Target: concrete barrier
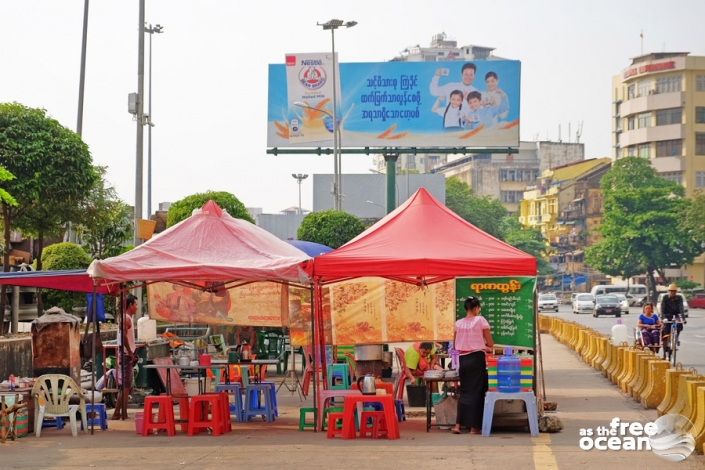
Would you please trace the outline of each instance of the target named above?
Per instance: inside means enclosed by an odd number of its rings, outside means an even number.
[[[675,397],[669,407],[665,408],[663,414],[680,414],[685,405],[687,391],[687,381],[696,377],[698,372],[691,368],[687,374],[680,375],[676,383],[677,384],[674,391]]]
[[[666,391],[666,372],[670,366],[669,362],[659,358],[655,354],[655,358],[649,362],[647,376],[647,388],[641,394],[641,403],[644,408],[648,409],[652,409],[656,407],[663,401]]]
[[[680,413],[683,416],[687,418],[692,422],[694,421],[696,408],[696,391],[698,387],[705,386],[705,376],[700,375],[690,380],[686,380],[686,393],[684,406]]]
[[[705,387],[698,387],[696,390],[696,410],[695,419],[693,423],[695,427],[695,447],[696,451],[705,450]]]
[[[611,365],[614,356],[614,352],[616,348],[612,345],[608,338],[606,338],[605,345],[605,353],[606,351],[605,357],[601,365],[601,369],[602,375],[608,378],[608,370]]]
[[[649,360],[653,355],[652,351],[640,349],[642,350],[638,350],[635,367],[636,367],[636,371],[631,380],[627,385],[627,393],[635,399],[635,390],[640,386],[644,379],[646,372],[645,361]]]

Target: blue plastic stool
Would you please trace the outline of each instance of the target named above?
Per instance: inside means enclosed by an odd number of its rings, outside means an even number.
[[[278,417],[278,409],[276,393],[276,385],[274,382],[270,381],[259,382],[262,384],[267,384],[271,386],[271,393],[274,411],[276,417]]]
[[[268,384],[251,384],[246,388],[245,399],[245,405],[243,415],[244,421],[249,421],[251,417],[260,415],[264,417],[267,422],[274,421],[275,417],[274,406],[272,398],[271,386]],[[260,392],[263,396],[263,405],[259,406],[260,396]]]
[[[375,411],[383,411],[383,407],[382,403],[376,402],[369,402],[367,403],[363,403],[363,407],[366,411],[369,407],[369,409]]]
[[[221,383],[216,386],[216,392],[220,392],[224,391],[228,392],[232,392],[236,403],[229,405],[230,410],[230,414],[235,416],[238,422],[244,422],[243,413],[243,406],[242,391],[241,387],[239,383],[233,383],[229,384]]]
[[[394,400],[397,418],[399,422],[406,421],[407,418],[405,413],[405,409],[404,405],[403,400],[397,399]]]
[[[328,387],[333,390],[342,389],[347,390],[351,388],[351,382],[349,372],[349,366],[346,364],[330,364],[327,369]],[[341,383],[336,385],[336,379],[340,379]]]
[[[63,421],[61,417],[57,417],[53,419],[55,420],[46,420],[48,419],[43,420],[42,424],[42,428],[49,427],[56,427],[58,430],[63,429]]]
[[[535,396],[533,392],[519,392],[513,393],[491,392],[487,392],[485,397],[482,430],[482,436],[486,437],[490,436],[494,411],[494,405],[497,400],[522,400],[525,402],[527,411],[530,431],[532,437],[538,437],[538,416]]]
[[[86,418],[87,426],[100,426],[100,430],[107,430],[108,428],[107,412],[104,404],[94,404],[86,403]],[[83,424],[83,420],[81,420],[81,430],[84,431]]]

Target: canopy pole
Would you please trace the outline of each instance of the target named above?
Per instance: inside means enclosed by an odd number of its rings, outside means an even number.
[[[318,392],[316,366],[316,361],[315,330],[316,326],[315,317],[315,308],[318,303],[315,299],[315,292],[313,283],[310,288],[311,300],[311,335],[313,370],[313,381],[314,385],[313,396],[313,406],[315,411],[315,416],[318,416],[318,410],[317,406],[318,400]],[[318,420],[316,419],[316,424],[314,427],[314,432],[318,432]],[[309,358],[304,358],[304,364]]]
[[[94,280],[92,299],[91,297],[90,313],[93,324],[92,341],[92,371],[91,378],[92,376],[91,399],[91,409],[94,410],[96,374],[96,346],[97,324],[98,324],[96,306],[97,284]],[[91,435],[94,435],[94,431],[95,419],[91,419]]]

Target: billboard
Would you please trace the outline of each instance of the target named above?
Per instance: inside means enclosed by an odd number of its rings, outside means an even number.
[[[342,147],[517,147],[519,143],[520,76],[521,66],[519,61],[485,61],[348,63],[339,65],[340,90],[337,100],[337,111]],[[267,147],[333,147],[333,103],[329,96],[321,98],[311,93],[310,99],[299,99],[305,108],[294,104],[299,98],[290,99],[289,94],[303,95],[287,86],[287,74],[297,77],[310,69],[303,58],[288,64],[269,64]],[[315,79],[320,81],[320,77],[311,71]]]

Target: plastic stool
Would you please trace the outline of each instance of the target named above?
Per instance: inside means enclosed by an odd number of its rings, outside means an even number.
[[[221,396],[216,394],[210,395],[197,395],[192,397],[189,409],[188,434],[190,436],[202,428],[212,428],[212,436],[218,436],[222,434],[223,424],[223,420],[222,413],[223,409]],[[203,410],[202,407],[208,407],[210,404],[210,420],[208,417],[208,409]]]
[[[63,429],[63,421],[61,417],[56,417],[52,420],[43,420],[42,424],[42,428],[49,427],[56,427],[58,430]]]
[[[383,407],[382,403],[378,402],[370,402],[368,403],[363,403],[363,407],[366,408],[370,408],[374,410],[375,411],[382,411]]]
[[[381,411],[363,411],[361,415],[360,437],[365,437],[369,431],[371,437],[375,439],[382,437],[386,437],[388,434],[384,413]],[[371,427],[367,426],[368,419],[371,420]]]
[[[175,436],[175,424],[173,410],[173,402],[171,396],[162,395],[164,396],[151,396],[145,397],[144,406],[144,418],[142,430],[142,437],[148,436],[149,431],[162,429],[166,430],[168,436]],[[152,410],[154,404],[158,405],[158,420],[154,422]]]
[[[242,388],[240,384],[238,383],[225,384],[221,383],[216,386],[216,392],[233,392],[235,402],[233,405],[229,405],[229,415],[235,415],[238,422],[243,422],[243,409]]]
[[[272,387],[267,384],[251,384],[246,388],[245,397],[245,405],[243,413],[243,421],[249,421],[251,417],[262,415],[268,423],[275,420],[274,406],[272,398]],[[259,406],[260,392],[263,396],[263,406]]]
[[[342,438],[343,429],[342,431],[343,412],[332,412],[328,414],[327,429],[327,438],[332,438],[339,434]],[[338,428],[338,421],[340,421],[340,428]]]
[[[346,364],[330,364],[327,369],[328,385],[329,389],[344,389],[346,390],[351,388],[351,384],[349,372],[349,366]],[[340,384],[336,384],[335,381],[336,378],[342,379]]]
[[[227,391],[220,392],[210,392],[205,395],[216,395],[220,399],[221,427],[223,433],[230,432],[232,431],[231,419],[229,403],[229,395]]]
[[[278,417],[278,409],[276,393],[276,385],[274,382],[270,381],[264,381],[259,383],[263,384],[267,384],[271,386],[271,393],[274,411],[275,417]]]
[[[306,428],[311,428],[315,429],[317,420],[317,410],[314,408],[301,408],[300,410],[299,431],[303,431]],[[314,419],[312,423],[306,423],[306,415],[309,413],[313,413]]]
[[[107,412],[104,404],[93,404],[87,403],[86,408],[87,426],[96,425],[100,426],[100,430],[107,430],[108,428]],[[83,424],[83,419],[81,422],[81,430],[84,431]]]
[[[399,422],[406,421],[407,418],[405,412],[405,407],[402,399],[396,399],[394,400],[397,418]]]
[[[487,392],[485,397],[482,427],[482,436],[486,437],[490,436],[494,411],[494,405],[497,400],[522,400],[525,402],[527,411],[530,431],[532,437],[538,437],[538,417],[535,396],[533,392],[519,392],[513,393],[491,392]]]

